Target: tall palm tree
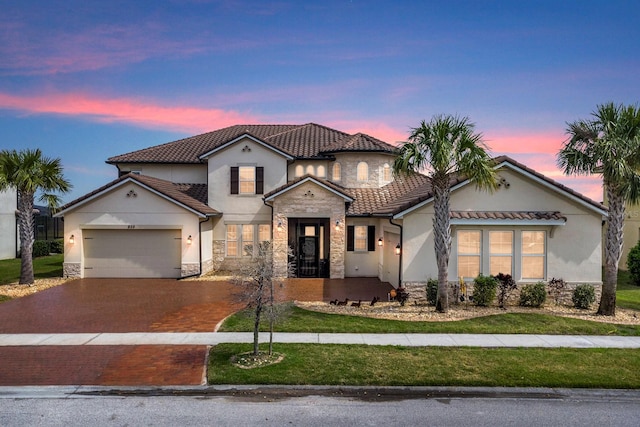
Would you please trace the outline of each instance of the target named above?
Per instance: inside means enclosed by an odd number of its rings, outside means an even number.
[[[23,151],[9,150],[0,150],[0,191],[11,189],[17,190],[18,198],[18,219],[20,240],[21,266],[20,284],[33,284],[34,280],[32,257],[32,251],[34,240],[34,222],[33,218],[34,200],[36,193],[41,192],[40,201],[45,201],[52,210],[59,205],[60,199],[54,192],[68,192],[71,188],[71,184],[63,177],[60,159],[54,159],[43,157],[39,149],[31,150],[27,149]]]
[[[481,189],[493,190],[497,187],[496,174],[486,146],[482,141],[482,134],[473,132],[475,127],[467,117],[463,118],[447,115],[436,115],[428,122],[422,121],[420,126],[413,129],[408,141],[402,145],[393,165],[394,174],[406,174],[416,172],[426,173],[430,180],[434,197],[434,207],[435,215],[433,221],[436,259],[438,268],[438,293],[436,311],[444,312],[448,311],[448,267],[451,245],[450,212],[449,200],[452,176],[463,175]]]
[[[598,314],[611,316],[615,315],[618,266],[621,257],[623,245],[623,231],[626,202],[635,203],[640,200],[640,109],[636,106],[625,106],[612,103],[598,105],[591,120],[580,120],[568,124],[567,133],[571,136],[557,155],[558,166],[567,174],[586,175],[601,175],[609,208],[605,237],[605,274],[601,299]]]

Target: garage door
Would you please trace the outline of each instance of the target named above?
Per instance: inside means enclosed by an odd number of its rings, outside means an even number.
[[[165,278],[176,278],[181,276],[181,230],[102,230],[83,230],[84,266],[84,277],[91,277]]]

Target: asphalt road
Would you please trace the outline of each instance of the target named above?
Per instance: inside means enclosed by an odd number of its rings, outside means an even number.
[[[491,390],[453,392],[449,391],[426,394],[422,391],[388,396],[373,389],[362,391],[332,389],[316,391],[309,389],[298,392],[290,389],[271,392],[266,390],[239,392],[207,393],[181,390],[133,392],[128,391],[79,393],[66,394],[56,392],[56,388],[33,388],[20,393],[0,392],[0,426],[87,426],[123,426],[132,425],[177,426],[204,425],[227,426],[365,426],[369,425],[488,426],[638,426],[640,418],[640,396],[637,392],[613,391],[527,391]]]

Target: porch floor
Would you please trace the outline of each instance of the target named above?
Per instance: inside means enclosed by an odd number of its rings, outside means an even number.
[[[359,277],[357,278],[334,279],[318,278],[291,278],[285,279],[282,291],[286,300],[312,301],[323,301],[327,302],[335,299],[342,300],[346,298],[352,301],[362,300],[366,301],[377,297],[386,302],[388,292],[394,287],[389,283],[380,281],[377,277]]]

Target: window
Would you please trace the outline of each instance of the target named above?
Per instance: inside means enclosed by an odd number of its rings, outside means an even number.
[[[264,194],[264,167],[246,166],[240,166],[238,167],[231,167],[230,180],[230,184],[231,194]]]
[[[341,164],[336,162],[337,163],[334,163],[332,170],[332,179],[335,181],[340,181],[341,179]]]
[[[226,246],[227,252],[227,256],[238,256],[238,252],[237,250],[238,246],[238,242],[237,225],[233,225],[229,224],[231,225],[227,225],[227,229],[226,238],[227,241]]]
[[[304,171],[304,167],[301,165],[297,165],[295,168],[295,177],[300,177],[303,175]]]
[[[306,174],[310,175],[314,175],[314,166],[312,165],[308,165],[306,168]]]
[[[326,176],[326,171],[325,166],[321,165],[320,164],[317,168],[317,176],[323,178],[327,177]]]
[[[257,237],[256,234],[256,225],[252,224],[227,224],[226,229],[226,255],[229,257],[250,257],[255,255],[255,248],[257,243],[270,240],[270,224],[257,224]]]
[[[457,232],[458,262],[458,277],[469,278],[475,278],[480,274],[481,248],[481,231],[471,231],[461,230]]]
[[[359,162],[357,166],[357,180],[360,181],[367,181],[368,179],[368,164],[365,162]]]
[[[383,165],[382,176],[383,181],[387,182],[391,181],[391,169],[388,163],[386,163]]]
[[[500,273],[512,275],[513,242],[513,231],[489,231],[489,238],[490,262],[490,275],[494,276]]]
[[[347,227],[347,251],[367,251],[371,252],[376,250],[375,226],[369,225],[370,226],[362,225],[355,226],[351,225]]]
[[[522,279],[544,279],[545,275],[545,258],[546,250],[545,246],[546,240],[546,233],[543,231],[522,231]]]

